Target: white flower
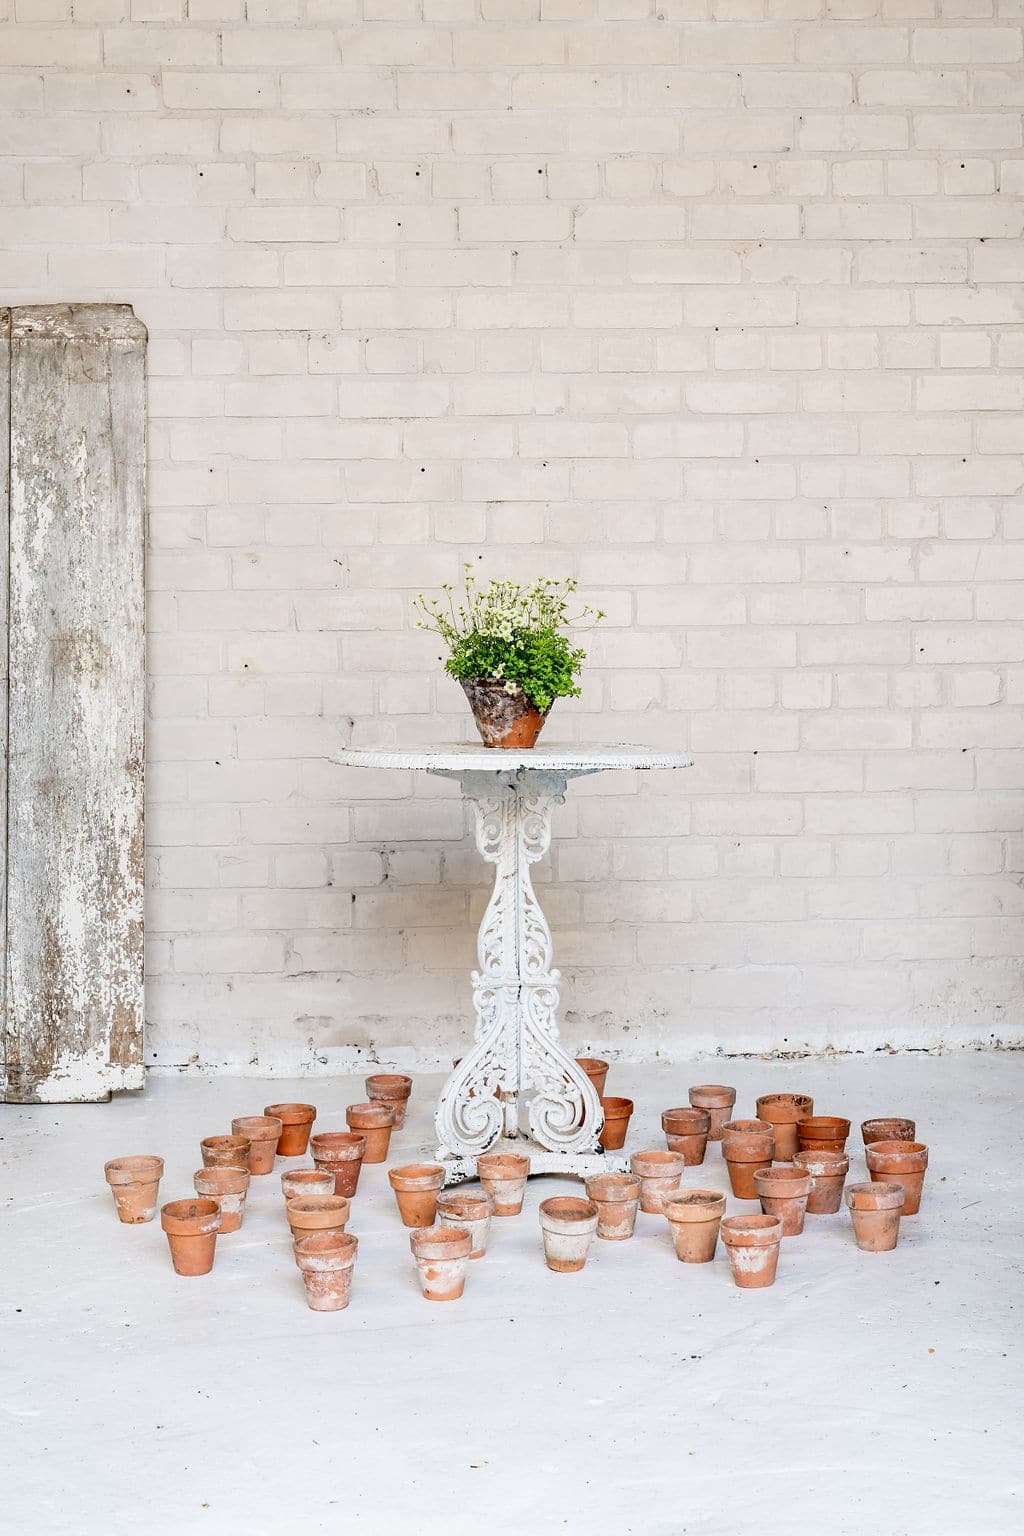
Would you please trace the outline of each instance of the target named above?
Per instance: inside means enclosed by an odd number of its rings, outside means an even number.
[[[510,695],[516,695],[519,691],[519,685],[510,679],[504,686],[504,691]]]

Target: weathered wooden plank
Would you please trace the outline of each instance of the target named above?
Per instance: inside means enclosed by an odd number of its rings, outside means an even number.
[[[145,330],[128,306],[17,306],[11,313],[9,740],[5,1050],[6,1098],[21,1102],[91,1100],[143,1083],[143,919]]]

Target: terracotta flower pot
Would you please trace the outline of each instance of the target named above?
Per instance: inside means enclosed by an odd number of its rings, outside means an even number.
[[[621,1173],[606,1173],[592,1176],[585,1180],[586,1195],[599,1212],[596,1233],[599,1239],[620,1241],[629,1239],[633,1235],[640,1197],[640,1180],[635,1174]]]
[[[200,1144],[201,1155],[204,1167],[235,1167],[248,1171],[251,1142],[247,1136],[216,1136],[203,1139]]]
[[[444,1185],[445,1171],[440,1164],[414,1164],[389,1170],[388,1178],[395,1195],[403,1224],[410,1228],[423,1228],[433,1225],[436,1217],[439,1192]]]
[[[590,1080],[599,1099],[604,1095],[610,1063],[604,1060],[596,1058],[576,1058],[576,1063]]]
[[[836,1213],[840,1208],[844,1183],[849,1169],[849,1158],[845,1153],[820,1150],[796,1153],[793,1165],[802,1168],[811,1175],[811,1189],[807,1203],[807,1213],[814,1215]]]
[[[764,1288],[775,1282],[782,1232],[782,1224],[778,1217],[763,1215],[726,1217],[721,1224],[721,1236],[728,1252],[734,1283],[741,1288]]]
[[[754,1182],[754,1175],[757,1169],[771,1166],[774,1152],[774,1129],[766,1122],[754,1119],[729,1121],[723,1126],[722,1149],[729,1175],[733,1194],[740,1199],[757,1199],[757,1192]]]
[[[247,1170],[235,1168],[205,1168],[195,1172],[193,1176],[194,1187],[197,1195],[215,1200],[219,1205],[221,1216],[219,1231],[221,1235],[238,1230],[242,1224],[246,1197],[251,1177]]]
[[[286,1204],[286,1214],[293,1239],[302,1237],[312,1232],[343,1232],[350,1216],[350,1203],[348,1197],[332,1195],[300,1195],[289,1200]]]
[[[843,1152],[850,1129],[850,1121],[840,1117],[812,1116],[798,1122],[797,1127],[800,1151],[825,1150]]]
[[[704,1189],[687,1189],[665,1199],[663,1208],[669,1224],[677,1258],[686,1263],[700,1263],[712,1261],[715,1254],[721,1222],[726,1208],[725,1193]]]
[[[164,1166],[163,1159],[155,1155],[136,1155],[110,1160],[104,1166],[105,1177],[113,1196],[119,1220],[127,1224],[137,1224],[151,1221],[155,1218],[159,1185]]]
[[[671,1108],[662,1113],[661,1121],[669,1150],[682,1154],[688,1167],[703,1164],[710,1128],[710,1113],[702,1108]]]
[[[760,1199],[763,1213],[781,1219],[783,1237],[802,1233],[811,1185],[811,1176],[806,1170],[795,1165],[781,1164],[773,1167],[758,1169],[754,1174],[755,1189]]]
[[[480,735],[485,746],[495,748],[533,748],[546,719],[548,711],[540,712],[521,690],[511,695],[502,682],[489,678],[459,679],[468,700]]]
[[[872,1181],[900,1183],[905,1189],[905,1200],[902,1213],[905,1217],[919,1212],[928,1160],[928,1146],[917,1142],[889,1141],[871,1143],[865,1149],[865,1158]]]
[[[315,1105],[299,1103],[283,1103],[264,1107],[264,1116],[281,1119],[282,1131],[277,1148],[277,1155],[284,1157],[303,1156],[307,1151],[311,1129],[317,1113]]]
[[[862,1139],[865,1146],[878,1141],[916,1141],[916,1122],[911,1119],[895,1117],[868,1119],[861,1126]]]
[[[335,1186],[335,1177],[332,1171],[315,1169],[299,1169],[283,1173],[281,1177],[281,1185],[285,1201],[293,1198],[310,1195],[325,1195],[337,1193]]]
[[[599,1214],[597,1205],[591,1201],[574,1197],[559,1196],[542,1201],[539,1208],[545,1259],[548,1268],[557,1273],[568,1273],[582,1270],[598,1224]]]
[[[357,1254],[358,1242],[357,1237],[341,1232],[315,1232],[299,1238],[295,1244],[295,1257],[304,1281],[307,1303],[311,1310],[322,1312],[342,1310],[349,1305],[353,1269]]]
[[[365,1078],[365,1087],[368,1101],[387,1103],[395,1110],[396,1116],[394,1129],[402,1129],[405,1124],[407,1106],[412,1087],[412,1078],[403,1074],[375,1074]]]
[[[248,1171],[254,1175],[264,1175],[272,1172],[278,1145],[283,1128],[281,1120],[277,1117],[264,1115],[237,1118],[232,1121],[233,1134],[249,1137],[251,1144],[248,1162]]]
[[[161,1223],[168,1240],[174,1272],[184,1276],[196,1276],[208,1273],[213,1267],[217,1234],[220,1227],[221,1216],[217,1200],[198,1197],[166,1203],[161,1210]]]
[[[391,1134],[396,1122],[396,1113],[392,1105],[384,1102],[366,1102],[348,1106],[346,1110],[346,1121],[350,1130],[365,1137],[367,1145],[362,1160],[367,1164],[383,1163],[387,1158]]]
[[[897,1246],[900,1220],[904,1208],[905,1192],[901,1183],[873,1182],[848,1185],[844,1197],[850,1210],[856,1243],[862,1250],[873,1252],[890,1251]]]
[[[661,1214],[665,1197],[673,1194],[679,1189],[685,1162],[682,1154],[666,1150],[652,1149],[632,1154],[630,1162],[631,1172],[640,1179],[640,1209],[649,1214]]]
[[[505,1217],[519,1214],[522,1208],[530,1164],[528,1157],[512,1153],[485,1153],[477,1158],[477,1175],[483,1187],[492,1198],[494,1217]]]
[[[468,1263],[473,1246],[473,1236],[465,1228],[448,1225],[436,1225],[410,1233],[410,1244],[416,1263],[423,1295],[427,1300],[440,1302],[458,1299],[463,1293]]]
[[[777,1093],[760,1096],[756,1101],[756,1118],[772,1125],[775,1139],[775,1160],[790,1162],[799,1149],[797,1126],[798,1122],[813,1116],[813,1099],[806,1095],[790,1093]]]
[[[633,1101],[626,1097],[600,1098],[600,1103],[605,1117],[603,1126],[598,1138],[601,1145],[606,1151],[617,1150],[624,1146],[630,1120],[634,1107]]]
[[[736,1089],[725,1085],[699,1085],[688,1089],[690,1106],[708,1111],[710,1119],[708,1141],[720,1141],[722,1136],[722,1127],[730,1119],[736,1098]]]
[[[484,1190],[459,1190],[443,1191],[438,1195],[436,1220],[439,1225],[458,1226],[471,1234],[472,1246],[469,1258],[474,1260],[482,1257],[486,1251],[493,1205],[490,1195]]]
[[[325,1132],[312,1135],[310,1146],[315,1166],[318,1171],[333,1173],[335,1181],[335,1193],[348,1197],[355,1195],[366,1148],[366,1138],[363,1134],[348,1132]]]

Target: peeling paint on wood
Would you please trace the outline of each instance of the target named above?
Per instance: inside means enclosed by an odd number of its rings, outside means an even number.
[[[142,1086],[143,922],[145,330],[127,305],[17,307],[10,312],[9,410],[10,508],[4,556],[9,557],[8,816],[5,876],[7,915],[3,1028],[5,1098],[19,1103],[103,1099],[113,1090]]]

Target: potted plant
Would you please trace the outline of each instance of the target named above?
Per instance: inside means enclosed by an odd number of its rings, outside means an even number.
[[[528,587],[517,582],[492,580],[487,587],[478,587],[467,564],[463,599],[457,606],[451,585],[445,583],[441,599],[416,598],[417,626],[438,634],[450,650],[444,669],[463,686],[485,747],[528,748],[534,745],[555,698],[580,696],[577,678],[586,653],[574,646],[569,628],[604,618],[603,612],[584,605],[579,612],[571,613],[576,581],[541,578]]]

